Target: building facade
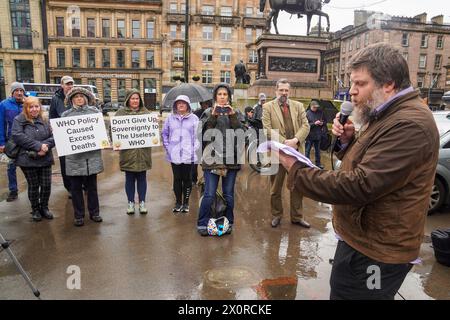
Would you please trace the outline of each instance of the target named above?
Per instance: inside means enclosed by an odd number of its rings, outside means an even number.
[[[47,19],[49,39],[49,79],[51,83],[59,83],[62,76],[71,75],[76,83],[96,85],[100,98],[103,102],[124,103],[126,90],[133,88],[139,89],[144,98],[146,106],[153,108],[157,101],[161,100],[162,87],[163,63],[161,28],[162,20],[161,15],[162,1],[154,0],[130,0],[126,1],[110,0],[92,2],[87,0],[71,1],[49,0],[47,4]]]
[[[426,92],[430,88],[450,90],[450,77],[448,73],[450,66],[450,25],[444,24],[443,16],[433,17],[428,23],[426,13],[411,18],[405,17],[389,17],[379,14],[376,19],[366,17],[360,12],[355,12],[355,26],[349,26],[336,33],[330,42],[325,57],[325,77],[336,93],[348,90],[350,83],[350,75],[346,67],[350,59],[360,50],[371,44],[385,42],[396,46],[403,55],[408,63],[412,85]]]
[[[192,76],[200,76],[198,82],[210,88],[220,82],[235,84],[234,66],[242,59],[253,82],[256,76],[258,64],[258,58],[256,48],[256,40],[263,32],[266,23],[265,16],[267,15],[268,5],[264,14],[259,11],[259,0],[190,0],[189,5],[189,56],[187,57],[189,65],[189,82],[193,82]],[[163,91],[166,92],[177,83],[172,78],[177,75],[184,75],[184,62],[185,58],[183,49],[185,38],[185,0],[168,0],[163,2],[162,49],[165,58],[162,67],[164,71],[163,78]]]
[[[3,99],[9,96],[10,86],[13,81],[28,82],[46,82],[46,51],[44,45],[44,40],[45,32],[42,19],[44,9],[43,1],[35,0],[4,0],[0,2],[0,98]]]

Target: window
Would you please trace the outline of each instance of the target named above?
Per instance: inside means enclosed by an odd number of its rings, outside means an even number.
[[[436,54],[435,59],[434,69],[439,70],[441,68],[442,62],[442,55],[437,55]]]
[[[231,49],[221,49],[221,62],[224,63],[230,63],[231,61]]]
[[[31,60],[14,60],[16,73],[16,81],[21,82],[34,82],[33,65],[33,61]]]
[[[252,28],[246,28],[245,31],[246,40],[247,44],[248,42],[252,42],[253,40],[253,35]]]
[[[146,66],[149,70],[150,69],[154,68],[154,50],[147,50],[146,53]]]
[[[422,53],[419,57],[419,68],[426,68],[426,60],[427,56],[423,54]]]
[[[346,45],[347,45],[345,41],[343,41],[342,44],[342,53],[345,53],[346,51]]]
[[[119,102],[123,102],[125,101],[126,93],[126,83],[125,79],[118,79],[117,82],[118,100]]]
[[[202,83],[207,84],[211,84],[212,82],[212,70],[202,70]]]
[[[80,19],[75,17],[73,18],[72,19],[72,37],[80,37]]]
[[[131,51],[132,57],[132,68],[140,68],[140,52],[137,50],[133,50]]]
[[[154,32],[155,22],[153,21],[147,21],[147,39],[153,39],[154,37]]]
[[[105,38],[110,38],[111,36],[111,31],[110,20],[108,19],[102,19],[102,37]]]
[[[202,48],[202,61],[205,62],[212,62],[213,58],[213,49],[211,48]]]
[[[258,58],[257,51],[255,50],[249,50],[249,60],[248,58],[249,63],[256,63],[258,62]]]
[[[360,36],[357,36],[356,39],[355,44],[356,50],[360,49],[360,40],[361,40]]]
[[[232,34],[232,28],[230,27],[222,27],[221,30],[221,40],[223,40],[227,41],[231,40]]]
[[[132,88],[135,89],[140,90],[140,83],[139,79],[132,79]]]
[[[185,13],[186,11],[186,7],[185,3],[181,3],[180,8],[180,13]]]
[[[424,34],[422,34],[421,41],[421,48],[427,48],[428,46],[428,35]]]
[[[246,17],[252,17],[253,15],[253,7],[246,7],[245,14]]]
[[[57,36],[60,37],[64,37],[65,33],[64,30],[64,26],[65,20],[64,22],[64,17],[56,17],[56,26]]]
[[[110,102],[111,100],[111,80],[107,79],[103,79],[103,101],[106,102]]]
[[[353,39],[350,39],[349,44],[348,50],[349,52],[353,50]]]
[[[417,87],[419,88],[423,88],[424,84],[424,75],[418,75],[417,78]]]
[[[22,11],[11,11],[11,19],[12,27],[19,28],[30,28],[31,26],[30,16],[30,12]]]
[[[402,36],[402,46],[409,46],[409,34],[407,33],[403,33]]]
[[[65,49],[63,48],[59,48],[57,49],[56,49],[57,67],[58,68],[65,68]]]
[[[228,7],[228,6],[226,7],[221,7],[220,14],[222,16],[230,16],[231,18],[232,14],[232,7]]]
[[[203,39],[206,40],[212,40],[213,38],[213,26],[203,26]]]
[[[106,67],[109,68],[110,66],[110,50],[108,49],[102,49],[102,67]]]
[[[181,30],[181,38],[184,39],[185,37],[185,25],[182,25],[180,26]]]
[[[95,68],[95,49],[87,49],[87,67],[90,68]]]
[[[345,58],[342,58],[341,66],[341,70],[344,71],[345,69]]]
[[[32,38],[30,33],[30,35],[24,34],[26,35],[14,35],[13,38],[13,43],[14,49],[32,49]]]
[[[256,31],[256,38],[258,38],[262,35],[263,31],[263,29],[257,28]]]
[[[366,33],[364,36],[364,46],[370,45],[369,44],[369,33]]]
[[[95,19],[91,18],[88,18],[87,21],[87,37],[95,37]]]
[[[125,38],[126,34],[125,25],[125,20],[117,20],[117,38]]]
[[[437,43],[436,47],[439,49],[442,49],[443,47],[443,43],[444,39],[443,35],[438,35],[437,38]]]
[[[0,60],[0,78],[4,78],[3,62],[3,61],[4,60]]]
[[[177,25],[170,25],[170,38],[175,39],[177,36]]]
[[[231,71],[221,71],[220,74],[220,82],[222,83],[226,83],[230,84],[231,82]]]
[[[204,15],[214,15],[214,8],[213,6],[209,6],[205,5],[206,6],[202,6],[201,14]]]
[[[72,49],[72,67],[80,67],[80,49]]]
[[[137,38],[141,38],[140,29],[140,21],[138,20],[133,20],[132,23],[132,38],[136,39]]]
[[[170,13],[177,13],[178,11],[177,7],[177,3],[170,3],[169,10]]]
[[[173,60],[176,61],[182,61],[185,59],[183,59],[184,57],[183,48],[179,47],[175,47],[177,48],[173,48]]]
[[[125,66],[125,50],[123,49],[121,49],[116,51],[116,67],[119,68],[124,68]]]

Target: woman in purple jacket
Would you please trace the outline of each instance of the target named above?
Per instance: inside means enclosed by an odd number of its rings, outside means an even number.
[[[166,151],[166,159],[171,163],[174,178],[173,185],[173,189],[176,199],[176,203],[173,209],[173,213],[181,212],[185,213],[189,212],[189,197],[191,192],[192,184],[191,176],[193,164],[197,162],[197,157],[196,152],[200,145],[197,139],[197,129],[199,121],[196,115],[192,114],[189,97],[180,94],[176,99],[173,105],[173,112],[166,120],[162,132],[162,138],[164,147]]]

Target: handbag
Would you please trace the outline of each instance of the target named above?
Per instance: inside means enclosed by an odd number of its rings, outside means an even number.
[[[12,138],[11,138],[6,142],[4,152],[8,157],[12,159],[16,159],[19,154],[20,150],[20,146],[16,144]]]

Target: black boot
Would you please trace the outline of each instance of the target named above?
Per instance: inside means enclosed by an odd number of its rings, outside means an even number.
[[[7,202],[11,202],[17,199],[18,197],[18,192],[16,191],[11,191],[8,195],[7,199],[6,200]]]
[[[186,213],[190,212],[189,211],[189,200],[192,189],[192,186],[188,186],[184,191],[185,191],[183,195],[183,205],[181,209],[181,212]]]

